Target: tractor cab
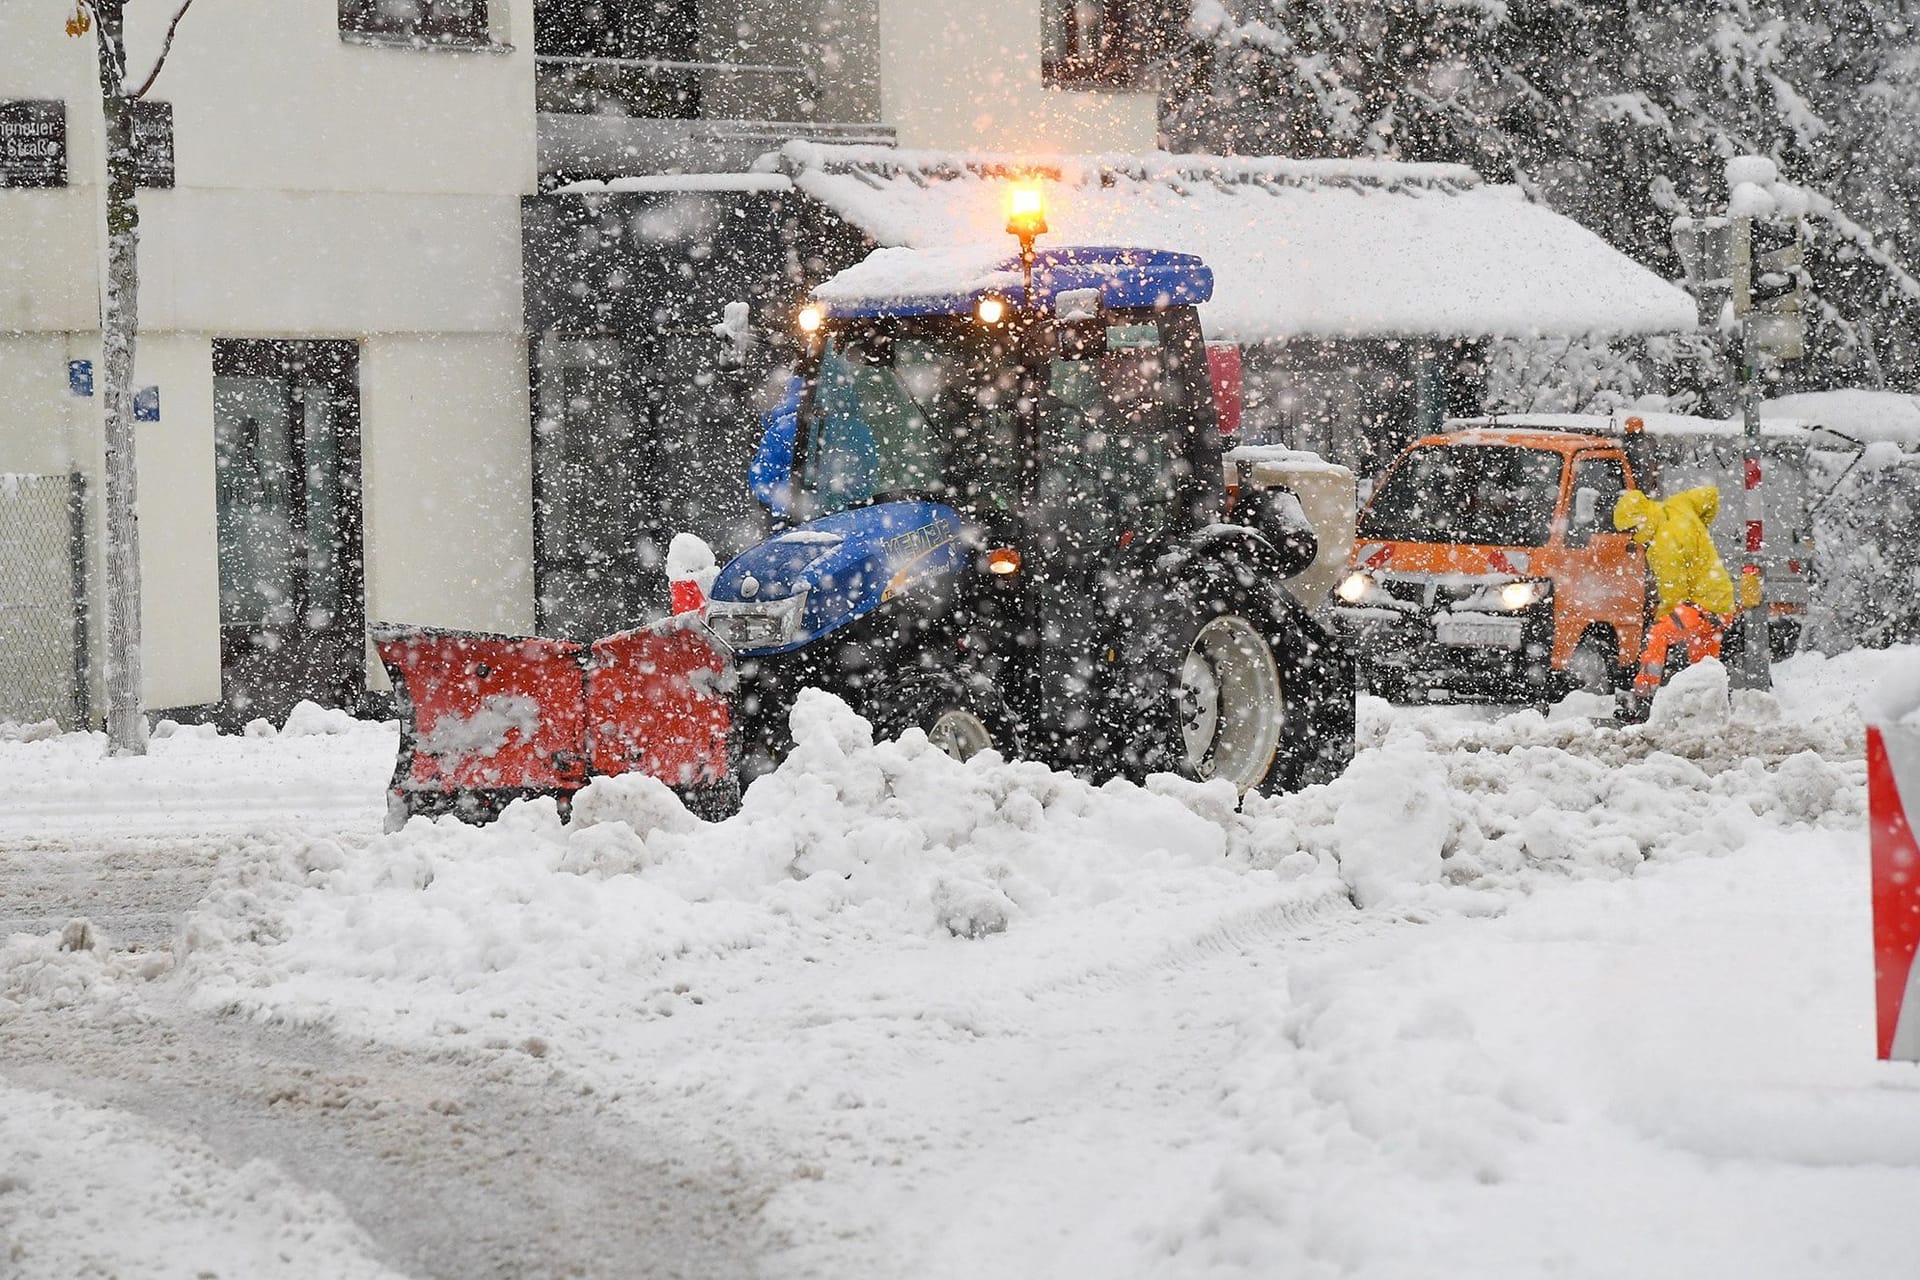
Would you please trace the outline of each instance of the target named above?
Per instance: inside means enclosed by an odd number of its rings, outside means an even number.
[[[1113,650],[1111,597],[1136,590],[1156,554],[1217,518],[1223,501],[1222,465],[1197,305],[1211,295],[1212,272],[1193,255],[1124,248],[1067,247],[1020,257],[994,252],[882,250],[821,288],[798,318],[808,352],[786,405],[773,416],[752,470],[751,485],[781,526],[773,536],[724,568],[710,592],[708,624],[767,679],[779,655],[805,651],[794,679],[821,683],[815,640],[846,629],[852,642],[834,645],[835,687],[868,679],[846,660],[892,684],[904,675],[952,690],[955,669],[995,689],[994,717],[1022,740],[1048,724],[1047,758],[1073,764],[1090,748],[1083,715],[1102,655]]]

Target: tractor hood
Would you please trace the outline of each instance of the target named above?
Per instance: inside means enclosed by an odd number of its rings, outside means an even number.
[[[966,563],[960,515],[950,507],[930,502],[906,501],[876,504],[836,513],[777,534],[735,558],[720,571],[709,594],[708,621],[712,630],[739,654],[750,656],[783,653],[842,628],[914,585],[957,571]]]

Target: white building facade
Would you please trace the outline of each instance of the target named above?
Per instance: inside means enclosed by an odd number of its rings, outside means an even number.
[[[386,620],[516,633],[536,626],[534,437],[523,286],[522,199],[576,171],[728,168],[793,136],[951,147],[1146,150],[1154,144],[1155,101],[1091,56],[1111,45],[1123,5],[991,0],[961,8],[892,0],[296,0],[264,8],[248,0],[194,0],[150,96],[161,119],[147,145],[173,171],[141,191],[138,471],[146,707],[238,723],[258,713],[277,719],[300,696],[351,708],[386,684],[365,642],[369,623]],[[68,0],[20,0],[0,7],[0,135],[17,139],[0,175],[0,476],[72,476],[84,496],[75,552],[92,637],[80,639],[70,718],[83,718],[99,679],[102,399],[95,388],[104,257],[102,136],[92,38],[67,35]],[[138,75],[154,61],[174,5],[128,6],[129,60]],[[47,698],[20,691],[20,666],[61,664],[16,656],[9,688],[8,637],[0,634],[0,720],[38,715]],[[10,535],[0,493],[0,551],[41,535]]]
[[[367,679],[366,620],[394,616],[483,629],[520,629],[531,623],[526,369],[520,286],[519,201],[535,184],[530,0],[494,3],[471,39],[414,42],[320,0],[263,10],[245,0],[196,0],[149,97],[172,109],[173,185],[142,191],[136,388],[146,389],[137,429],[146,705],[153,709],[229,706],[232,718],[285,712],[288,697],[311,696],[350,707]],[[98,352],[103,247],[101,122],[92,37],[69,38],[64,2],[36,0],[0,7],[0,103],[35,103],[60,122],[61,169],[53,186],[0,185],[0,473],[79,473],[92,493],[88,557],[97,567],[103,398],[83,393]],[[129,5],[129,61],[141,75],[157,55],[171,6]]]

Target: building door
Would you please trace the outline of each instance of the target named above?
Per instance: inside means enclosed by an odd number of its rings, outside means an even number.
[[[259,716],[279,723],[300,699],[352,710],[364,692],[365,642],[357,345],[350,341],[216,340],[213,350],[223,716],[238,725]]]
[[[657,510],[660,482],[653,465],[651,416],[642,372],[650,362],[630,341],[611,336],[569,337],[550,333],[535,346],[538,381],[534,482],[541,632],[590,639],[633,626],[663,612],[667,597],[661,568],[665,556]]]

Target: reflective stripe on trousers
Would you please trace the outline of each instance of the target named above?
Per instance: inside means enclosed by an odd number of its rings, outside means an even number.
[[[1690,603],[1684,603],[1649,627],[1634,688],[1635,695],[1649,698],[1665,679],[1668,654],[1674,645],[1684,645],[1688,663],[1696,663],[1706,658],[1720,658],[1725,620]]]

